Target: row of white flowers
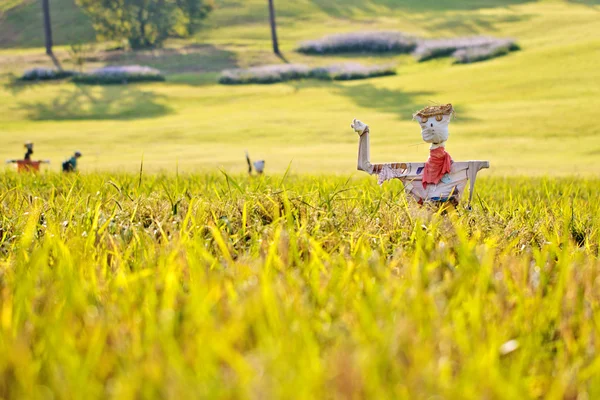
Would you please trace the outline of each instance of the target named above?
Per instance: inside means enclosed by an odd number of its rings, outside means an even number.
[[[512,39],[475,36],[473,37],[464,37],[445,39],[430,39],[420,40],[418,45],[413,54],[419,61],[423,61],[440,57],[450,56],[463,63],[484,60],[501,54],[495,52],[499,49],[503,49],[507,52],[517,50],[518,46]],[[473,57],[475,55],[479,56]]]
[[[401,32],[389,31],[380,31],[378,32],[358,32],[342,34],[329,35],[317,40],[313,40],[302,42],[296,51],[303,53],[310,54],[346,53],[359,52],[387,52],[410,53],[417,47],[417,39]]]
[[[306,41],[300,44],[297,51],[307,54],[354,53],[382,53],[389,52],[411,54],[419,61],[425,61],[433,58],[450,56],[455,58],[456,62],[463,63],[479,61],[501,55],[518,49],[518,45],[512,39],[477,36],[440,39],[427,39],[414,37],[401,32],[391,31],[380,31],[378,32],[358,32],[342,34],[330,35],[317,40]]]
[[[49,80],[64,79],[72,76],[76,74],[76,71],[65,70],[61,71],[50,68],[36,67],[25,71],[23,75],[21,76],[21,80],[28,81]]]
[[[291,64],[269,65],[244,69],[232,69],[223,71],[218,81],[223,84],[250,84],[255,83],[264,84],[311,78],[327,80],[339,80],[362,79],[373,77],[389,75],[394,75],[396,72],[394,66],[367,66],[357,63],[344,63],[312,68],[302,64]]]
[[[21,80],[28,81],[52,80],[70,78],[75,82],[84,83],[125,83],[141,81],[160,81],[165,79],[162,73],[157,69],[145,66],[132,65],[130,66],[109,66],[100,68],[88,73],[77,73],[76,71],[62,70],[40,67],[27,70],[21,77]]]

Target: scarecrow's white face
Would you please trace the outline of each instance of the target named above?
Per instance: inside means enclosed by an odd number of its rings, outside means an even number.
[[[449,115],[437,115],[439,116],[425,117],[415,116],[415,120],[420,123],[422,136],[423,140],[428,143],[439,144],[448,140],[449,134],[448,127],[451,116]]]

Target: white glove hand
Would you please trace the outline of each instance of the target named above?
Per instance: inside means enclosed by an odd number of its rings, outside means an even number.
[[[355,119],[354,119],[352,125],[351,123],[351,128],[361,136],[363,135],[368,126],[359,120]]]

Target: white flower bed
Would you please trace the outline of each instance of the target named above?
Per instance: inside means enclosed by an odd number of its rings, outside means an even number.
[[[504,48],[507,52],[519,49],[515,42],[509,39],[486,37],[463,37],[461,38],[437,39],[431,39],[421,40],[413,54],[419,61],[424,61],[435,58],[449,56],[455,57],[459,63],[458,59],[469,59],[469,54],[480,54],[479,60],[491,58],[494,56],[494,49]]]
[[[512,51],[518,50],[518,46],[512,41],[499,41],[495,43],[474,47],[469,47],[457,50],[452,55],[456,63],[471,63],[485,60],[505,55]]]
[[[223,71],[218,81],[223,84],[265,84],[310,78],[326,80],[342,80],[363,79],[380,76],[393,75],[396,73],[394,68],[390,66],[367,66],[357,63],[343,63],[322,67],[310,68],[305,65],[299,64],[294,64],[270,65],[245,69],[236,69]]]
[[[389,52],[408,53],[415,49],[417,42],[415,38],[399,32],[389,31],[381,31],[379,32],[360,32],[344,34],[339,34],[327,36],[320,39],[303,42],[297,50],[302,53],[309,54],[352,53],[353,52]]]
[[[382,32],[359,32],[326,36],[320,39],[303,42],[298,48],[298,52],[310,54],[359,53],[363,52],[378,53],[411,53],[419,61],[424,61],[435,58],[444,57],[454,57],[457,63],[475,62],[499,56],[520,48],[512,39],[475,36],[441,39],[426,39],[413,37],[400,32],[380,31]]]
[[[136,82],[161,81],[164,81],[165,79],[161,72],[157,69],[145,66],[133,65],[131,66],[109,66],[97,69],[90,73],[79,75],[73,78],[76,83],[94,84],[124,84]]]
[[[24,81],[30,81],[53,80],[64,79],[72,76],[76,74],[76,71],[65,70],[61,71],[51,68],[37,67],[25,71],[20,79]]]
[[[299,64],[283,64],[279,65],[271,65],[256,67],[245,69],[238,69],[224,70],[219,78],[219,82],[223,84],[246,84],[257,83],[261,84],[274,83],[305,78],[310,76],[311,69],[305,65]]]
[[[312,76],[321,79],[344,80],[348,80],[365,79],[375,77],[394,75],[396,74],[395,68],[392,66],[381,66],[377,65],[373,66],[366,66],[359,63],[349,63],[336,64],[324,67],[319,67],[312,70]]]

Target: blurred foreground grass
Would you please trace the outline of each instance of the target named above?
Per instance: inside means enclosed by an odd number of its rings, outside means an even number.
[[[474,211],[460,210],[445,216],[405,201],[399,182],[377,187],[373,180],[350,180],[340,177],[227,177],[221,174],[140,176],[133,174],[48,175],[30,176],[0,173],[0,398],[432,398],[597,398],[600,394],[599,322],[600,290],[598,179],[479,179]]]

